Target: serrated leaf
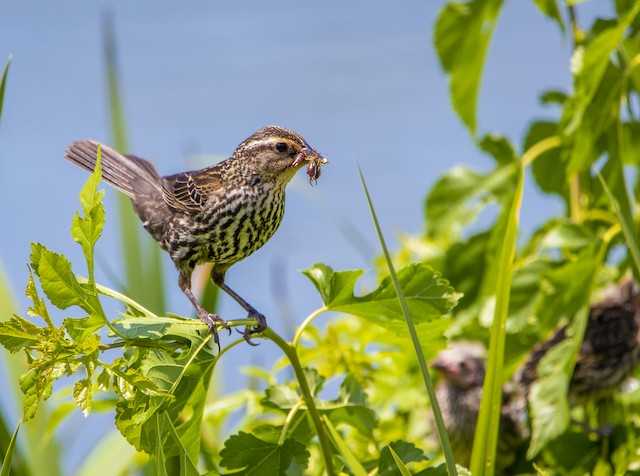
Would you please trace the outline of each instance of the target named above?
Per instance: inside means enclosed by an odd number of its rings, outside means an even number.
[[[423,461],[428,459],[422,450],[418,448],[412,443],[399,440],[386,445],[381,451],[378,466],[378,472],[379,476],[394,476],[400,474],[395,459],[390,451],[392,448],[399,460],[404,464]]]
[[[84,217],[81,217],[77,211],[75,215],[71,227],[71,234],[73,239],[81,245],[86,260],[90,286],[94,284],[94,248],[95,244],[101,235],[105,220],[105,213],[103,205],[101,201],[104,194],[104,190],[96,191],[101,178],[101,155],[98,148],[97,158],[94,170],[83,186],[79,195],[79,200],[83,209]]]
[[[73,396],[75,401],[82,411],[85,417],[89,415],[92,405],[93,387],[92,378],[88,377],[77,381],[74,385],[73,392]]]
[[[144,317],[125,315],[123,318],[113,321],[113,328],[124,338],[132,340],[137,339],[146,339],[157,340],[166,337],[182,338],[186,342],[193,342],[200,343],[204,338],[207,328],[201,321],[189,318],[167,317],[162,316],[150,317]]]
[[[41,285],[44,292],[52,303],[61,309],[66,309],[74,305],[82,307],[86,307],[85,296],[84,290],[80,285],[72,271],[70,262],[65,256],[49,250],[41,244],[34,243],[31,246],[32,251],[31,256],[31,262],[35,273],[39,276]]]
[[[483,67],[489,44],[502,4],[502,0],[472,0],[466,3],[448,2],[439,14],[435,28],[434,41],[439,59],[443,67],[450,75],[450,94],[454,108],[473,136],[476,132],[476,111],[478,94]]]
[[[18,316],[14,315],[10,320],[0,323],[0,344],[13,353],[17,352],[25,347],[31,346],[39,342],[39,335],[43,332],[41,328]]]
[[[405,321],[390,277],[385,277],[376,290],[363,296],[354,296],[356,280],[363,274],[363,270],[335,272],[328,265],[317,264],[303,272],[314,284],[321,294],[327,309],[365,317],[383,317]],[[423,263],[413,263],[398,271],[398,278],[412,313],[420,320],[429,321],[436,319],[449,312],[455,305],[459,297],[444,278]]]
[[[233,473],[239,475],[284,476],[291,465],[295,465],[303,469],[307,467],[310,454],[304,445],[292,439],[287,439],[280,445],[263,441],[248,433],[242,432],[232,436],[225,442],[224,447],[220,452],[221,460],[220,464],[229,469],[244,469]]]

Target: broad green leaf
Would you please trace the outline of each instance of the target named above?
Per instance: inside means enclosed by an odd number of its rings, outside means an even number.
[[[15,315],[8,321],[0,322],[0,344],[13,353],[17,352],[26,347],[34,345],[39,342],[40,336],[42,329],[28,321],[16,315]]]
[[[420,462],[428,459],[422,450],[418,448],[412,443],[404,441],[395,441],[386,446],[381,450],[378,465],[378,472],[379,476],[395,476],[399,474],[397,462],[399,460],[405,465],[412,462]]]
[[[528,450],[528,456],[531,458],[538,454],[541,449],[565,431],[569,423],[569,408],[567,398],[570,377],[566,373],[567,364],[573,353],[573,343],[569,340],[552,349],[541,361],[538,367],[538,377],[530,389],[529,408],[531,415],[531,425],[532,429],[531,440]]]
[[[243,469],[232,474],[243,475],[250,475],[278,476],[286,474],[291,465],[303,471],[307,466],[310,454],[304,445],[292,439],[286,439],[282,445],[262,441],[250,433],[240,432],[239,434],[231,436],[225,443],[224,447],[220,452],[222,466],[232,470],[237,469]]]
[[[597,244],[600,240],[592,234],[590,230],[583,226],[577,225],[567,220],[563,220],[551,223],[552,227],[550,227],[542,238],[540,244],[541,248],[578,250],[588,246]]]
[[[531,166],[531,170],[536,184],[543,192],[560,196],[568,205],[568,186],[566,170],[566,161],[560,148],[553,148],[538,156]],[[540,121],[532,123],[529,129],[524,140],[523,149],[527,150],[542,140],[557,135],[558,131],[558,124],[554,122]]]
[[[53,252],[49,250],[40,244],[32,244],[31,263],[33,269],[40,279],[40,283],[44,292],[52,304],[63,310],[75,305],[79,306],[86,310],[90,309],[86,297],[85,291],[79,283],[72,271],[70,262],[64,255]]]
[[[593,152],[593,144],[618,114],[624,74],[610,63],[611,54],[620,46],[625,32],[640,10],[640,3],[636,3],[615,25],[601,31],[583,48],[577,48],[573,60],[575,81],[574,88],[575,92],[567,104],[561,122],[562,133],[565,138],[574,137],[568,168],[570,174],[586,169],[597,156]]]
[[[515,162],[518,160],[516,152],[512,144],[506,137],[495,134],[488,134],[480,139],[478,145],[481,150],[493,157],[498,165],[507,165]]]
[[[314,284],[323,298],[325,306],[331,310],[352,314],[367,318],[381,317],[387,320],[403,320],[402,312],[390,277],[385,277],[376,290],[363,296],[354,296],[356,280],[363,274],[363,270],[335,272],[329,266],[319,263],[303,272]],[[449,285],[448,281],[425,264],[413,263],[399,270],[398,277],[410,309],[420,321],[429,321],[440,318],[454,307],[459,297]]]
[[[514,182],[515,164],[509,160],[505,160],[508,156],[502,150],[498,155],[505,163],[487,174],[480,174],[461,167],[455,167],[436,182],[428,195],[425,203],[426,231],[428,236],[442,236],[458,239],[463,229],[473,221],[479,212],[490,203],[501,199],[506,195],[510,195]],[[495,147],[501,147],[495,143]]]
[[[148,339],[155,340],[172,337],[175,338],[181,338],[185,343],[194,341],[201,342],[205,337],[207,333],[207,328],[201,321],[193,319],[187,318],[156,316],[157,317],[141,317],[128,315],[124,315],[124,318],[113,321],[113,328],[118,331],[119,335],[127,339],[133,340],[138,339]]]
[[[442,66],[450,75],[450,91],[453,107],[470,131],[472,135],[476,135],[476,111],[482,71],[490,40],[493,33],[502,4],[502,0],[471,0],[465,3],[448,2],[440,13],[435,26],[434,43]]]

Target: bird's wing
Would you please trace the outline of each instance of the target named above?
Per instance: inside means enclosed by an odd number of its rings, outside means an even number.
[[[172,208],[176,210],[192,214],[202,211],[206,205],[216,194],[223,186],[223,181],[218,170],[214,168],[208,168],[200,171],[181,173],[170,176],[164,177],[162,181],[163,187],[163,197],[166,203]]]

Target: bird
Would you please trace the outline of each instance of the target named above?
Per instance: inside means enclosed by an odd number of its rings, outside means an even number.
[[[456,463],[468,467],[470,462],[477,420],[481,402],[485,372],[485,365],[477,346],[458,344],[440,352],[431,364],[432,368],[438,372],[440,379],[436,388],[436,395],[455,458]],[[517,448],[528,438],[528,430],[526,426],[523,401],[517,393],[512,393],[506,385],[503,390],[500,418],[499,436],[496,460],[496,469],[501,473],[514,462]]]
[[[248,318],[258,323],[253,327],[247,325],[242,335],[248,344],[255,345],[250,337],[267,329],[266,318],[225,283],[225,274],[229,267],[249,256],[264,245],[275,233],[283,218],[285,206],[285,187],[306,162],[310,183],[319,178],[321,166],[329,162],[309,145],[299,133],[283,127],[270,125],[260,129],[238,145],[230,158],[202,169],[162,177],[150,162],[137,156],[124,154],[93,140],[82,140],[71,143],[65,151],[64,159],[92,173],[99,153],[103,181],[131,198],[133,208],[146,230],[170,256],[178,271],[178,285],[197,311],[199,317],[208,327],[220,349],[217,327],[223,327],[231,332],[228,323],[217,314],[209,313],[198,301],[191,289],[191,279],[195,266],[204,263],[212,263],[210,276],[213,282],[230,296],[247,312]]]
[[[568,395],[569,403],[573,406],[608,397],[622,385],[640,363],[640,286],[630,275],[624,277],[620,282],[605,289],[603,299],[591,305],[583,340],[580,346],[569,385]],[[538,377],[537,367],[540,361],[550,350],[567,338],[567,325],[557,328],[548,339],[536,346],[526,359],[517,378],[527,398],[531,387]]]

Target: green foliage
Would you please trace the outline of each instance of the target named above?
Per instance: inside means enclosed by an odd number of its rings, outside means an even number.
[[[114,410],[116,427],[122,436],[113,447],[122,448],[123,441],[146,455],[120,467],[131,473],[150,463],[157,474],[331,474],[426,475],[471,474],[454,463],[426,362],[450,340],[478,340],[488,348],[487,370],[471,465],[474,474],[494,474],[501,400],[530,351],[562,325],[566,337],[541,359],[523,419],[527,419],[531,436],[516,456],[516,471],[525,474],[631,474],[640,466],[640,388],[632,385],[607,396],[607,402],[569,402],[568,389],[587,324],[590,305],[600,298],[603,288],[631,270],[640,278],[637,199],[640,188],[640,123],[637,109],[640,87],[640,3],[629,0],[615,1],[617,17],[599,19],[585,32],[578,23],[579,2],[568,2],[564,17],[556,0],[534,0],[540,12],[573,35],[572,86],[570,93],[544,87],[540,102],[559,111],[556,116],[531,121],[521,148],[510,138],[497,134],[477,135],[477,107],[483,66],[503,1],[447,2],[436,23],[434,41],[441,63],[450,76],[452,105],[491,162],[483,173],[460,165],[444,174],[426,194],[424,232],[406,237],[391,260],[365,186],[385,260],[379,261],[373,286],[363,278],[364,270],[336,270],[319,262],[303,272],[320,294],[321,305],[302,323],[290,344],[268,328],[261,336],[277,345],[285,357],[271,369],[246,369],[259,384],[227,396],[208,393],[218,360],[243,339],[231,342],[216,355],[205,325],[195,319],[159,315],[145,308],[161,309],[162,300],[148,300],[132,288],[124,295],[94,282],[94,248],[104,226],[105,214],[98,189],[99,166],[79,194],[82,210],[73,217],[71,234],[84,253],[87,278],[77,276],[69,259],[39,244],[32,245],[26,294],[32,302],[26,316],[15,315],[0,324],[0,342],[9,352],[26,354],[29,367],[20,378],[26,420],[35,418],[43,402],[55,394],[60,402],[50,417],[47,430],[50,434],[75,405],[85,414],[107,408]],[[518,229],[520,211],[528,206],[525,188],[527,174],[542,192],[560,200],[567,208],[526,237]],[[115,135],[124,145],[124,131],[111,38],[107,47]],[[596,428],[610,423],[611,435],[599,438],[571,423],[574,419]],[[117,302],[124,311],[113,319],[103,309],[104,299]],[[330,311],[334,318],[316,327],[318,316]],[[125,247],[137,256],[137,237]],[[131,274],[129,280],[147,282],[145,278]],[[138,269],[155,270],[151,261]],[[230,324],[245,327],[246,319]]]
[[[396,298],[397,285],[402,287],[407,307],[416,314],[415,325],[425,342],[435,342],[434,335],[440,335],[448,322],[443,318],[455,305],[459,296],[443,277],[424,264],[411,264],[399,270],[394,284],[384,275],[375,291],[356,297],[355,285],[363,270],[334,272],[330,267],[319,263],[304,272],[319,291],[324,304],[300,329],[294,345],[285,342],[268,328],[264,334],[282,349],[295,372],[297,382],[274,383],[251,397],[263,410],[244,423],[245,430],[230,435],[218,448],[201,447],[207,423],[208,389],[218,359],[241,338],[215,356],[206,325],[197,320],[175,316],[158,316],[128,297],[94,282],[94,249],[104,227],[103,193],[97,189],[101,173],[100,162],[82,189],[79,198],[82,210],[72,219],[71,236],[83,250],[88,278],[77,276],[69,259],[41,244],[33,244],[26,292],[32,303],[27,318],[16,315],[0,324],[0,343],[12,353],[26,352],[29,368],[19,379],[24,398],[24,420],[34,419],[42,403],[54,394],[54,382],[66,376],[74,379],[68,395],[85,415],[99,408],[115,408],[115,426],[132,447],[151,456],[159,474],[201,474],[203,454],[207,460],[206,471],[258,472],[262,474],[307,474],[307,470],[332,474],[344,464],[355,474],[367,474],[361,461],[367,461],[367,468],[383,463],[389,472],[389,455],[381,452],[389,442],[379,430],[380,421],[369,401],[368,392],[375,392],[374,380],[346,367],[337,397],[320,397],[326,377],[312,367],[303,368],[300,358],[310,356],[299,338],[318,314],[329,311],[347,312],[380,330],[374,333],[386,345],[385,334],[399,335],[392,352],[398,352],[404,335],[403,312]],[[395,441],[401,464],[432,464],[415,442]],[[125,309],[116,320],[108,318],[101,301],[106,298],[120,302]],[[58,408],[52,419],[53,427],[65,418],[71,409],[66,403]],[[78,310],[80,316],[59,318],[51,306],[63,311]],[[229,418],[238,406],[227,406],[217,418]],[[359,441],[355,449],[347,435]],[[230,324],[245,326],[245,319]],[[352,348],[350,342],[340,349]]]

